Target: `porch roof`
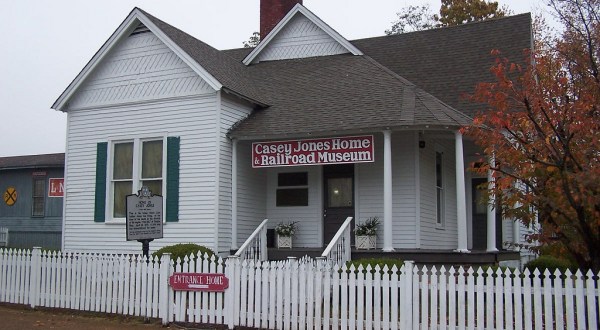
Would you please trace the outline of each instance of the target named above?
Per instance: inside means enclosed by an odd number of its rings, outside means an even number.
[[[471,118],[456,110],[375,61],[367,56],[344,55],[264,62],[249,66],[248,70],[256,83],[256,87],[270,106],[265,109],[258,109],[231,130],[230,136],[241,139],[260,138],[287,135],[324,135],[347,131],[367,131],[400,128],[433,126],[442,127],[460,127],[471,124]]]

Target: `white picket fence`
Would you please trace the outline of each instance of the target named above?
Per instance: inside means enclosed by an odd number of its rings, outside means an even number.
[[[416,267],[408,261],[400,268],[340,268],[322,261],[306,260],[292,260],[276,262],[257,262],[235,258],[186,259],[176,265],[168,257],[147,260],[139,256],[126,256],[95,254],[64,253],[0,249],[0,302],[140,316],[163,319],[163,323],[184,322],[226,325],[230,328],[241,326],[270,329],[582,329],[597,329],[600,313],[598,275],[591,272],[570,274],[508,271]],[[173,291],[168,285],[168,277],[174,272],[224,273],[229,280],[229,288],[223,293]]]

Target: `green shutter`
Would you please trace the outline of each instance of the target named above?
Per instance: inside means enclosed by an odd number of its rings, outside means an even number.
[[[167,162],[166,205],[166,222],[177,222],[179,213],[179,203],[178,205],[179,197],[179,163],[180,141],[180,137],[167,137]]]
[[[97,144],[96,167],[95,201],[94,216],[94,222],[105,222],[105,214],[106,192],[106,184],[107,162],[107,142],[101,142]]]

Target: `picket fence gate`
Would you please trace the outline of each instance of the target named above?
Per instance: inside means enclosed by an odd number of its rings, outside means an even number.
[[[550,272],[507,270],[419,267],[407,261],[399,268],[343,267],[309,259],[272,262],[257,262],[235,258],[191,256],[177,262],[171,261],[169,255],[148,259],[138,256],[77,253],[43,252],[36,248],[32,250],[0,250],[0,302],[38,306],[119,314],[161,319],[163,323],[183,322],[226,325],[230,328],[241,326],[272,329],[598,329],[600,312],[598,278],[600,274],[575,272]],[[224,293],[173,291],[168,284],[168,277],[174,272],[223,273],[229,280],[229,287]]]

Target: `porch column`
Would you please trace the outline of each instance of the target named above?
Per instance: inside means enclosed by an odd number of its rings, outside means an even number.
[[[519,244],[521,244],[520,237],[520,221],[514,218],[512,219],[513,225],[512,223],[513,229],[513,236],[514,250],[520,250]],[[521,204],[517,202],[513,207],[518,208],[522,205]]]
[[[458,130],[455,133],[455,146],[456,180],[457,217],[457,238],[458,242],[456,251],[467,253],[469,252],[467,244],[467,227],[466,204],[466,193],[465,182],[464,167],[463,144],[462,134]]]
[[[392,252],[394,251],[392,239],[392,188],[392,163],[391,140],[391,131],[383,131],[384,139],[384,184],[383,182],[384,190],[384,213],[383,226],[384,233],[383,252]]]
[[[237,191],[238,187],[237,176],[237,146],[238,140],[233,138],[232,143],[231,176],[232,174],[231,183],[231,208],[232,206],[231,215],[231,249],[235,251],[238,247],[237,238]]]
[[[494,252],[498,251],[496,244],[496,217],[495,200],[495,196],[493,193],[489,193],[489,199],[487,205],[487,252]],[[493,175],[494,171],[490,169],[487,174],[488,186],[488,192],[493,188],[495,184]],[[495,167],[495,158],[492,154],[489,159],[490,167]]]

